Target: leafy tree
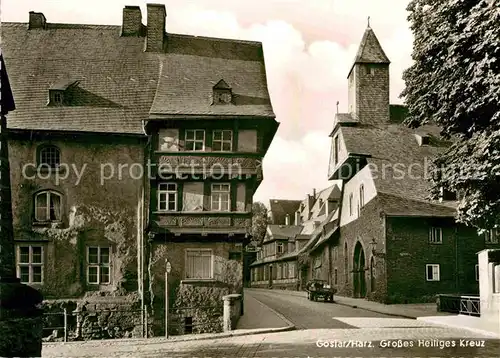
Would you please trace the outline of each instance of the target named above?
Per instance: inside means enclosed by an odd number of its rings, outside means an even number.
[[[413,65],[404,72],[406,87],[402,93],[409,111],[406,123],[413,128],[433,121],[442,128],[442,135],[446,138],[454,137],[453,145],[435,161],[439,175],[433,177],[434,196],[440,187],[460,192],[462,197],[458,209],[457,221],[482,229],[491,228],[500,224],[500,28],[500,0],[412,0],[408,6],[410,24],[414,36]]]
[[[266,233],[267,226],[269,222],[268,211],[267,207],[263,203],[259,202],[254,202],[252,206],[252,232],[253,240],[260,244],[261,244],[263,240]]]

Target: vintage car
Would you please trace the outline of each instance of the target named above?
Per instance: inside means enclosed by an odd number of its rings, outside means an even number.
[[[331,287],[325,280],[319,280],[315,279],[308,282],[306,286],[306,289],[308,293],[308,299],[312,301],[317,301],[320,297],[326,302],[334,302],[334,294],[336,293],[336,289]]]

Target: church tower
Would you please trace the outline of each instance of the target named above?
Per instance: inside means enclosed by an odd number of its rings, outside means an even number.
[[[349,90],[348,97],[348,110],[352,117],[356,119],[361,123],[384,123],[389,121],[389,66],[390,62],[382,48],[369,23],[363,36],[353,65],[348,76],[348,86]]]

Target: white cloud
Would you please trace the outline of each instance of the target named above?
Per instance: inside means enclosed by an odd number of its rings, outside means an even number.
[[[399,102],[398,96],[404,85],[401,76],[402,72],[410,63],[412,36],[408,28],[405,9],[408,1],[396,0],[315,0],[307,2],[300,0],[256,0],[252,1],[202,0],[181,1],[175,0],[165,0],[167,11],[167,30],[171,32],[220,37],[256,40],[263,42],[269,88],[277,119],[281,124],[277,135],[264,161],[264,180],[255,196],[256,200],[268,201],[269,196],[300,199],[315,186],[319,188],[328,185],[326,178],[330,146],[328,135],[331,130],[337,101],[340,101],[339,111],[347,110],[347,76],[367,22],[367,16],[371,16],[371,24],[391,62],[391,101]],[[45,0],[32,1],[24,0],[2,0],[2,16],[4,21],[27,21],[29,11],[43,11],[49,22],[120,24],[123,5],[140,5],[146,23],[146,10],[145,1],[135,0],[87,0],[84,5],[80,2]]]

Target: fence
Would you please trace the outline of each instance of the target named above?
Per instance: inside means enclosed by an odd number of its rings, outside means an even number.
[[[474,316],[480,316],[480,300],[478,296],[474,296],[448,295],[442,294],[438,296],[438,300],[437,307],[438,311],[445,312],[464,314]]]

